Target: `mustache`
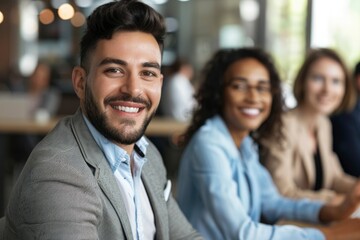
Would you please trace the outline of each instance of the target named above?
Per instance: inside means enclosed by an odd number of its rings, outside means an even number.
[[[143,104],[147,107],[145,108],[151,108],[152,105],[151,102],[141,97],[135,97],[130,95],[126,95],[122,94],[123,95],[113,96],[105,98],[104,102],[105,104],[109,104],[112,102],[122,101],[138,103]]]

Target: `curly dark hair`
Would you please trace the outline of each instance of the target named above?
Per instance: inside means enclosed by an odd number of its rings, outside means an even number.
[[[165,21],[163,17],[151,7],[143,3],[136,0],[123,0],[119,1],[115,1],[107,3],[96,8],[92,14],[87,19],[87,28],[84,35],[81,40],[80,49],[80,64],[85,70],[87,65],[87,59],[90,52],[95,48],[98,41],[102,39],[111,39],[115,32],[124,31],[140,31],[153,35],[159,45],[161,51],[163,50],[166,31]]]
[[[277,134],[281,135],[280,129],[282,124],[281,119],[281,114],[285,106],[281,91],[281,80],[271,57],[265,52],[258,48],[241,48],[239,49],[222,49],[216,52],[212,58],[208,61],[203,70],[202,75],[202,82],[195,96],[198,104],[196,109],[194,110],[192,120],[190,125],[180,139],[180,145],[185,146],[190,140],[197,130],[204,124],[206,120],[218,114],[222,116],[223,112],[224,91],[226,86],[224,79],[224,74],[230,65],[237,61],[248,58],[253,58],[262,63],[269,73],[272,93],[272,103],[270,116],[264,121],[257,131],[252,133],[255,140],[259,140],[260,138],[269,136],[271,134]]]

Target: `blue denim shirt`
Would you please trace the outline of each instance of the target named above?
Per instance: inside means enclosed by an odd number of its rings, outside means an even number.
[[[307,200],[292,200],[284,197],[279,194],[267,170],[259,163],[257,146],[250,137],[246,137],[239,150],[235,145],[225,124],[220,116],[215,116],[207,121],[196,133],[187,146],[181,159],[177,187],[177,196],[180,207],[193,226],[207,239],[249,239],[253,240],[280,239],[312,239],[321,240],[326,238],[319,230],[310,228],[301,228],[294,226],[282,226],[268,225],[260,223],[261,215],[268,223],[275,223],[278,219],[299,220],[310,222],[317,222],[320,209],[324,203]]]

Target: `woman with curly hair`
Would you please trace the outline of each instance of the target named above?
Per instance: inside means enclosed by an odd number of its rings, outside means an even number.
[[[285,198],[278,193],[267,170],[259,162],[257,143],[262,138],[281,128],[280,116],[283,108],[283,101],[280,88],[280,78],[270,57],[263,50],[252,48],[219,50],[206,65],[203,74],[204,79],[196,95],[198,106],[193,115],[192,123],[183,136],[182,142],[185,147],[180,165],[177,189],[177,195],[179,204],[184,213],[195,228],[207,239],[326,239],[336,239],[337,235],[341,233],[341,239],[347,239],[346,233],[350,235],[360,236],[360,231],[356,233],[360,219],[349,219],[330,225],[332,227],[304,228],[288,225],[280,226],[270,225],[281,219],[286,219],[317,223],[321,222],[326,223],[333,221],[347,218],[360,201],[360,186],[349,196],[347,203],[340,206],[324,205],[324,203],[307,200],[293,200]]]

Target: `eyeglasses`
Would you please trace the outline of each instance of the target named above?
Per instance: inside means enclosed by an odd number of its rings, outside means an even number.
[[[234,81],[230,83],[229,82],[228,86],[235,90],[236,90],[242,93],[248,93],[251,89],[255,89],[258,94],[264,96],[269,95],[273,92],[272,91],[270,84],[266,83],[261,83],[257,85],[253,86],[247,83],[248,82],[238,81]]]

